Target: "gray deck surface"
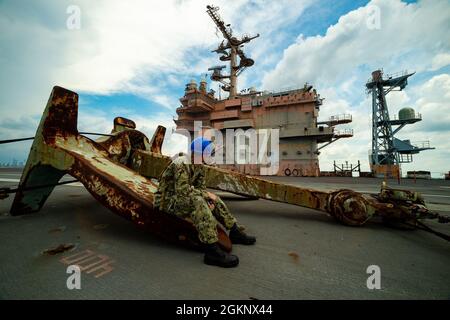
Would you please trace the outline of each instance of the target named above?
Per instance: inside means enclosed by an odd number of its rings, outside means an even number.
[[[57,187],[39,213],[12,218],[8,213],[13,197],[0,201],[0,299],[250,299],[450,299],[450,243],[422,231],[405,231],[392,229],[375,222],[362,227],[347,227],[339,224],[325,214],[305,208],[263,200],[244,200],[240,197],[219,193],[240,222],[247,227],[248,232],[257,236],[256,246],[234,246],[233,251],[240,257],[240,265],[232,270],[203,265],[201,253],[166,243],[137,228],[131,223],[115,215],[95,200],[81,185],[65,185]],[[96,278],[96,273],[81,272],[81,290],[67,290],[67,265],[60,260],[86,251],[105,260],[113,270]],[[346,188],[367,192],[377,192],[381,183],[380,179],[338,178],[289,178],[273,177],[277,181],[326,190]],[[402,187],[423,192],[430,208],[450,215],[450,181],[440,180],[411,182],[404,180]],[[369,290],[366,286],[367,275],[366,268],[370,265],[378,265],[381,269],[381,290]],[[21,173],[16,170],[0,169],[0,186],[16,186]],[[72,250],[53,256],[41,254],[44,250],[65,243],[76,244]],[[448,233],[450,228],[430,221],[429,225]]]

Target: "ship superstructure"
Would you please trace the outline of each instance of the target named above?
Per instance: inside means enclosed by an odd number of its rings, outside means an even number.
[[[221,131],[225,136],[227,129],[279,129],[279,166],[278,175],[309,176],[318,176],[320,172],[318,156],[321,149],[341,138],[353,136],[353,130],[335,130],[335,126],[351,122],[353,118],[348,114],[333,116],[324,121],[318,121],[318,114],[323,100],[312,85],[306,83],[303,87],[299,88],[275,92],[261,91],[251,88],[238,93],[237,86],[237,78],[244,69],[252,66],[255,62],[246,56],[243,50],[244,45],[260,35],[251,36],[235,37],[230,26],[224,23],[217,12],[217,7],[207,6],[207,12],[223,35],[224,41],[213,51],[221,55],[219,59],[229,65],[228,74],[222,74],[227,65],[221,65],[210,68],[212,81],[220,81],[222,90],[228,92],[228,97],[222,99],[216,97],[213,90],[208,91],[206,78],[202,78],[198,85],[194,79],[186,85],[184,96],[180,99],[181,105],[177,110],[178,119],[174,120],[178,129],[186,129],[194,136],[194,121],[201,121],[203,126],[210,127]],[[240,164],[223,164],[226,168],[254,175],[261,174],[260,165],[252,163]]]
[[[413,161],[413,155],[425,150],[435,149],[430,146],[430,141],[412,142],[408,139],[402,140],[394,136],[406,125],[413,124],[422,120],[421,114],[416,113],[414,109],[406,107],[399,110],[398,117],[390,118],[386,97],[390,92],[403,90],[408,85],[408,78],[415,74],[405,71],[397,74],[389,75],[384,75],[382,70],[376,70],[372,72],[372,77],[367,81],[366,86],[367,93],[372,94],[372,147],[369,159],[371,170],[376,177],[391,177],[398,178],[400,174],[400,167],[401,163],[409,163]]]

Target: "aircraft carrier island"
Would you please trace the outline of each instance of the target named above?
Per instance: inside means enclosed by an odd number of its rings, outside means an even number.
[[[217,13],[218,7],[208,6],[207,12],[223,35],[224,39],[214,52],[220,54],[220,61],[228,62],[228,75],[221,72],[227,65],[222,65],[209,68],[212,72],[211,79],[222,83],[219,89],[229,93],[226,99],[217,99],[213,90],[207,91],[207,81],[203,77],[198,86],[195,80],[187,84],[184,96],[180,99],[182,106],[176,110],[178,117],[175,121],[178,129],[186,129],[194,137],[194,121],[200,121],[202,126],[207,127],[220,131],[225,137],[227,129],[242,130],[279,129],[279,165],[280,169],[277,174],[287,176],[319,176],[320,172],[318,156],[321,149],[338,139],[352,137],[354,132],[350,129],[335,130],[336,125],[349,123],[353,120],[350,114],[344,114],[333,116],[325,121],[318,121],[319,110],[323,100],[312,85],[306,84],[301,88],[276,92],[258,91],[254,88],[250,88],[239,93],[237,89],[237,78],[247,68],[253,65],[254,61],[246,56],[243,50],[243,46],[259,36],[245,36],[238,39],[232,33],[231,27],[227,26]],[[224,168],[252,175],[261,175],[261,165],[248,161],[244,164],[223,164]],[[258,152],[256,149],[249,152]]]

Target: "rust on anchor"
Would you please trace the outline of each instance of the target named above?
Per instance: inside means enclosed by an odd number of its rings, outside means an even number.
[[[342,189],[331,193],[328,199],[327,210],[331,215],[339,221],[347,225],[354,226],[359,226],[364,224],[370,219],[374,212],[369,210],[367,201],[363,195],[351,190]]]
[[[374,216],[382,216],[385,222],[400,221],[409,222],[421,218],[439,219],[440,222],[448,220],[430,212],[424,205],[423,198],[416,192],[392,189],[382,186],[380,193],[376,195],[359,193],[352,190],[343,189],[329,192],[322,191],[291,185],[278,183],[213,166],[205,165],[207,187],[240,195],[253,197],[300,206],[326,212],[341,223],[351,226],[362,226]],[[144,150],[136,151],[132,160],[132,168],[140,174],[150,178],[158,178],[171,161],[170,157]]]
[[[121,117],[116,117],[113,121],[113,128],[112,133],[118,132],[129,129],[136,129],[136,125],[135,122],[129,119]]]
[[[39,211],[52,191],[53,187],[29,190],[29,186],[56,184],[64,174],[69,174],[78,179],[97,200],[112,211],[137,225],[150,231],[168,240],[192,246],[199,246],[197,231],[189,221],[159,211],[153,208],[153,195],[157,188],[155,184],[145,177],[140,175],[126,166],[128,158],[138,149],[150,150],[150,144],[144,134],[131,128],[131,122],[123,118],[119,121],[115,121],[116,129],[113,136],[97,142],[78,134],[77,125],[78,94],[60,87],[54,87],[36,134],[36,138],[33,143],[10,213],[16,215]],[[225,232],[219,228],[219,236],[221,246],[227,251],[231,251],[231,243]]]
[[[162,126],[158,126],[154,134],[150,143],[150,146],[149,151],[154,153],[161,154],[162,152],[162,146],[164,139],[166,131],[166,128]]]
[[[14,215],[19,215],[39,211],[54,188],[63,175],[70,174],[81,182],[95,199],[117,214],[145,229],[167,240],[193,246],[199,246],[198,234],[192,223],[179,217],[156,210],[153,206],[153,197],[158,187],[157,181],[151,180],[159,177],[173,159],[161,154],[166,129],[159,125],[150,141],[143,133],[135,129],[136,125],[133,121],[122,117],[115,118],[112,134],[94,141],[80,134],[77,129],[78,95],[74,92],[58,87],[54,87],[38,128],[10,212]],[[240,195],[290,204],[325,212],[344,224],[352,226],[361,226],[374,216],[380,216],[387,222],[407,222],[415,226],[420,226],[418,219],[429,218],[445,223],[449,220],[429,211],[420,194],[406,190],[391,189],[383,185],[379,194],[365,194],[345,189],[328,192],[293,185],[283,184],[208,165],[205,165],[207,187],[230,192]],[[231,242],[224,230],[218,226],[220,245],[227,251],[231,251]]]

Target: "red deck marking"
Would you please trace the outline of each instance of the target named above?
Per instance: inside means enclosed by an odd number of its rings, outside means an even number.
[[[87,249],[85,250],[66,257],[64,257],[60,260],[63,264],[70,265],[74,264],[79,266],[81,271],[85,271],[88,275],[89,274],[96,272],[94,275],[95,278],[98,278],[114,270],[113,266],[111,264],[116,261],[110,259],[110,257],[102,254],[98,254],[91,250]]]

